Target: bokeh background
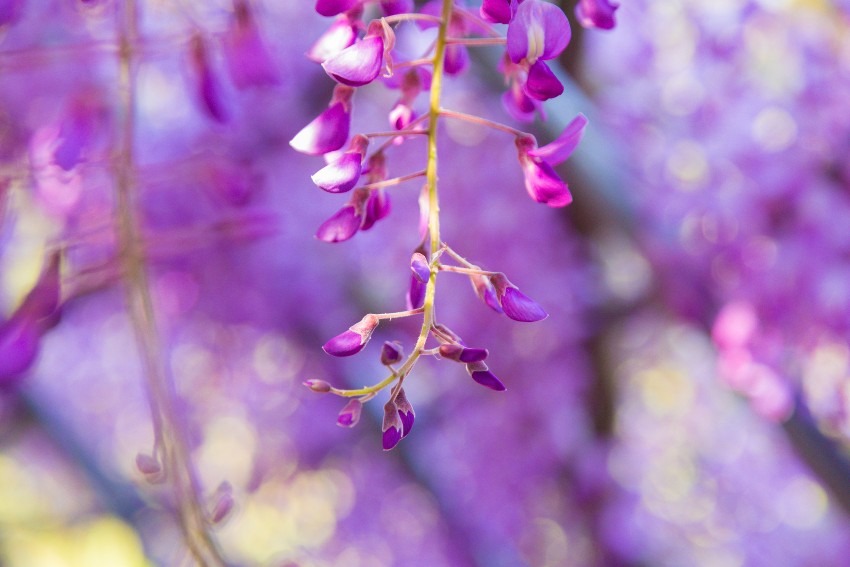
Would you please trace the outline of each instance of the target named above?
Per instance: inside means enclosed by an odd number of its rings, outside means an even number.
[[[367,313],[403,310],[410,254],[418,243],[417,182],[391,188],[392,215],[348,242],[332,245],[314,239],[315,229],[344,202],[315,188],[309,178],[324,162],[292,151],[287,142],[327,105],[334,83],[304,54],[329,23],[307,2],[256,2],[249,5],[271,67],[246,80],[233,47],[233,3],[144,0],[138,5],[135,135],[139,214],[164,361],[175,382],[175,400],[204,496],[213,507],[217,486],[228,481],[236,504],[227,520],[211,528],[233,565],[322,567],[439,566],[842,566],[850,563],[850,466],[848,460],[850,385],[850,5],[822,0],[624,0],[612,32],[574,30],[561,64],[568,93],[544,106],[548,121],[524,126],[512,122],[499,103],[504,86],[495,68],[500,48],[479,48],[468,72],[447,82],[444,106],[530,129],[545,144],[580,110],[591,119],[583,145],[560,172],[570,182],[576,202],[563,211],[529,201],[510,136],[448,121],[442,129],[440,172],[444,241],[485,268],[502,271],[551,314],[543,323],[518,324],[485,308],[463,277],[440,276],[438,317],[473,345],[490,348],[489,366],[509,388],[504,394],[482,389],[454,362],[423,359],[405,386],[418,415],[413,433],[391,452],[381,451],[382,397],[368,404],[358,427],[344,430],[335,424],[342,400],[309,392],[300,382],[315,377],[342,387],[360,387],[385,377],[378,359],[381,342],[397,338],[410,349],[417,329],[411,321],[382,325],[365,351],[353,359],[330,359],[319,347]],[[126,305],[115,233],[113,161],[121,136],[118,34],[124,3],[110,0],[0,0],[0,310],[7,318],[32,287],[52,246],[64,248],[62,321],[41,337],[39,357],[24,375],[4,378],[0,400],[0,565],[14,567],[189,565],[167,485],[149,485],[135,466],[136,454],[149,451],[153,436],[139,353]],[[383,130],[398,92],[374,83],[355,94],[353,132]],[[387,152],[392,176],[423,168],[424,144],[415,138]],[[206,47],[205,79],[192,53],[198,40]],[[202,98],[204,79],[215,85],[216,101]]]

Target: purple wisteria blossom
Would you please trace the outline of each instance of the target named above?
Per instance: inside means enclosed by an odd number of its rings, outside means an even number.
[[[379,323],[379,319],[374,315],[368,314],[360,321],[341,334],[331,339],[322,347],[325,352],[334,356],[342,357],[356,354],[362,350],[368,342]]]
[[[489,369],[485,362],[476,362],[468,363],[466,366],[467,371],[475,382],[492,390],[497,391],[506,391],[506,387]]]
[[[497,274],[491,278],[499,303],[506,316],[516,321],[525,322],[534,322],[542,320],[549,316],[538,303],[524,294],[502,274]]]
[[[315,9],[320,15],[329,17],[334,16],[355,8],[362,0],[317,0]]]
[[[537,100],[546,100],[559,96],[563,91],[563,87],[544,61],[557,57],[568,46],[571,36],[569,22],[561,9],[554,5],[540,0],[527,0],[518,6],[515,16],[508,25],[507,38],[507,53],[512,63],[520,65],[525,72],[524,91],[530,97]]]
[[[300,152],[311,155],[321,155],[338,150],[347,142],[349,136],[351,117],[351,100],[354,90],[350,87],[339,85],[335,88],[328,109],[297,133],[295,137],[290,141],[290,146]]]
[[[572,202],[572,196],[567,185],[554,171],[554,167],[566,160],[572,153],[580,141],[587,123],[587,118],[580,114],[570,122],[560,136],[552,142],[542,147],[537,147],[535,139],[531,136],[521,136],[517,138],[516,143],[519,154],[519,160],[523,170],[526,190],[534,200],[552,207],[560,207],[565,206]]]
[[[384,415],[382,425],[382,442],[383,450],[388,451],[395,447],[403,437],[404,433],[404,425],[394,399],[392,399],[384,405]]]
[[[615,28],[615,12],[619,5],[608,0],[580,0],[575,8],[576,17],[580,24],[586,28],[594,28],[608,30]]]

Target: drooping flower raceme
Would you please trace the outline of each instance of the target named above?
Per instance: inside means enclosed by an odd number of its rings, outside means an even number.
[[[335,18],[328,32],[310,49],[309,57],[321,63],[324,70],[338,84],[328,109],[299,132],[289,144],[305,154],[325,156],[325,164],[311,178],[318,187],[333,194],[351,192],[347,202],[318,228],[316,238],[329,243],[341,243],[370,228],[391,212],[389,191],[409,180],[426,178],[419,197],[419,241],[411,257],[406,311],[368,314],[361,321],[326,342],[322,349],[333,356],[350,356],[363,351],[380,321],[422,315],[423,323],[414,347],[406,357],[400,341],[384,341],[379,359],[390,375],[376,384],[358,389],[339,389],[318,377],[304,382],[311,390],[351,398],[338,416],[338,424],[347,428],[357,423],[363,404],[388,387],[391,391],[382,422],[382,444],[385,451],[394,447],[411,432],[415,414],[402,386],[420,357],[427,354],[463,364],[474,382],[498,392],[507,389],[483,361],[489,356],[488,349],[468,346],[450,328],[436,320],[434,301],[437,278],[442,273],[457,273],[469,277],[476,295],[491,309],[517,322],[536,322],[549,317],[543,307],[518,289],[503,273],[486,271],[467,260],[440,238],[436,172],[437,124],[441,118],[464,120],[515,134],[527,191],[535,201],[557,208],[573,200],[566,185],[552,168],[567,158],[577,145],[588,120],[580,114],[555,141],[539,148],[533,135],[494,122],[441,108],[440,96],[443,76],[461,73],[469,64],[469,46],[507,45],[501,70],[510,82],[507,105],[515,119],[528,120],[542,111],[542,102],[560,95],[564,88],[544,61],[556,58],[570,42],[568,19],[556,5],[539,0],[487,0],[475,14],[453,0],[431,0],[416,13],[409,0],[379,3],[385,17],[364,23],[365,4],[355,0],[318,0],[317,12]],[[383,72],[386,85],[402,92],[389,114],[391,131],[356,134],[345,152],[338,153],[348,139],[352,101],[357,89],[375,81]],[[424,58],[395,58],[395,23],[413,19],[422,28],[437,27],[437,37]],[[428,155],[425,170],[392,177],[389,173],[389,154],[394,148],[422,134],[427,135]],[[422,92],[430,95],[428,112],[419,116],[414,109]],[[508,24],[506,39],[485,22]]]

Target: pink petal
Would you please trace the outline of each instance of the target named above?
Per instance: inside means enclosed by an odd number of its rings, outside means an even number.
[[[580,0],[575,9],[576,16],[580,24],[586,28],[594,28],[608,30],[615,28],[615,21],[614,14],[619,5],[606,0]]]
[[[542,147],[529,150],[527,153],[534,158],[540,158],[553,165],[557,165],[563,162],[573,153],[583,136],[588,120],[583,114],[579,113],[565,128],[561,134],[557,139]]]
[[[383,59],[384,43],[382,36],[369,36],[346,48],[324,62],[322,66],[329,76],[340,83],[355,87],[370,83],[376,78],[380,72]]]
[[[348,139],[351,119],[349,110],[346,109],[346,105],[341,102],[337,102],[331,106],[298,133],[290,142],[290,146],[300,152],[311,155],[321,155],[342,148]]]

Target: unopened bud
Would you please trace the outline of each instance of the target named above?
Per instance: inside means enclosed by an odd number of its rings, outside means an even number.
[[[303,385],[307,387],[313,391],[319,393],[327,393],[331,391],[331,385],[324,380],[316,379],[310,379],[303,382]]]
[[[233,509],[235,502],[232,493],[232,488],[229,482],[224,481],[218,487],[214,496],[214,502],[209,515],[210,523],[215,524],[220,523],[227,518]]]
[[[471,377],[478,383],[486,387],[496,391],[504,391],[507,389],[504,385],[489,369],[485,363],[481,362],[468,363],[466,367]]]
[[[363,403],[358,399],[354,398],[347,403],[340,412],[337,421],[337,425],[344,427],[353,427],[359,420],[362,410]]]
[[[403,350],[401,344],[396,341],[391,342],[387,340],[383,345],[381,355],[381,363],[386,366],[398,363],[403,359]]]
[[[369,340],[373,332],[380,322],[375,315],[368,314],[359,322],[351,327],[346,331],[328,341],[322,348],[326,353],[340,357],[353,355],[361,351]]]

